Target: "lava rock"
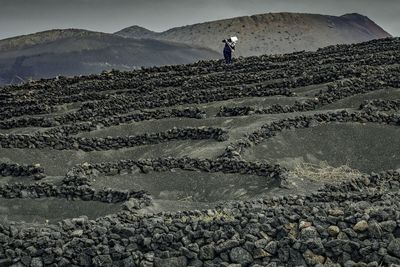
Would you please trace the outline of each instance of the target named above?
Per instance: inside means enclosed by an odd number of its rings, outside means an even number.
[[[155,258],[154,262],[154,266],[157,267],[184,267],[188,265],[188,263],[186,257],[182,257],[174,257],[165,259]]]
[[[327,229],[328,234],[331,236],[336,237],[340,232],[340,231],[339,227],[335,226],[329,226]]]
[[[206,245],[202,247],[201,246],[199,253],[199,258],[203,260],[210,260],[214,259],[215,255],[215,249],[214,245]]]
[[[229,255],[232,262],[241,264],[244,266],[246,266],[250,264],[253,260],[253,258],[251,254],[246,250],[240,247],[235,247],[237,248],[233,248],[230,252]]]
[[[368,222],[364,220],[360,220],[362,221],[356,222],[358,223],[354,225],[353,230],[359,232],[363,232],[367,230],[368,228]]]
[[[400,238],[395,238],[397,239],[393,239],[389,244],[387,248],[388,252],[392,255],[397,257],[400,258]]]

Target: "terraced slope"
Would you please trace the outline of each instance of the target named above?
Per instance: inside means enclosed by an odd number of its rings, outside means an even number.
[[[220,61],[204,61],[189,65],[165,66],[129,72],[112,71],[84,77],[49,79],[0,89],[0,266],[229,266],[352,266],[387,266],[400,263],[400,224],[399,220],[400,158],[400,38],[390,38],[353,45],[332,46],[313,52],[243,58],[228,66]]]

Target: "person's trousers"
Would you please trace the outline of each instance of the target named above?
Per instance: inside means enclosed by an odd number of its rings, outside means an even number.
[[[224,50],[223,52],[226,64],[231,64],[232,62],[232,52],[228,50]]]

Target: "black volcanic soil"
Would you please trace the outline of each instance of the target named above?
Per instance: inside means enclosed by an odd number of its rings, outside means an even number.
[[[313,52],[244,58],[227,67],[220,61],[206,61],[188,65],[167,66],[127,72],[112,71],[90,76],[44,80],[0,89],[0,266],[380,266],[400,263],[399,191],[400,187],[400,74],[399,39],[393,38],[352,45],[332,46]],[[316,180],[312,173],[299,177],[294,170],[297,163],[310,163],[321,168],[339,168],[345,164],[359,175],[350,177],[347,173],[340,174],[340,179]]]
[[[266,160],[278,163],[290,169],[298,161],[303,161],[315,164],[325,161],[330,165],[334,167],[338,167],[345,165],[365,173],[378,172],[387,170],[400,168],[400,143],[398,139],[400,135],[400,128],[393,126],[388,126],[373,124],[332,124],[308,129],[301,129],[293,131],[286,131],[255,147],[253,151],[249,151],[249,155],[245,156],[246,160]]]

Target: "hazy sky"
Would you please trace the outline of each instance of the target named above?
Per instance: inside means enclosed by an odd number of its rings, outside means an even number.
[[[56,28],[79,28],[107,32],[114,32],[128,26],[139,25],[155,31],[162,31],[172,27],[231,17],[281,11],[313,13],[336,15],[357,12],[368,16],[392,35],[400,36],[400,0],[0,0],[0,39],[18,35]]]

